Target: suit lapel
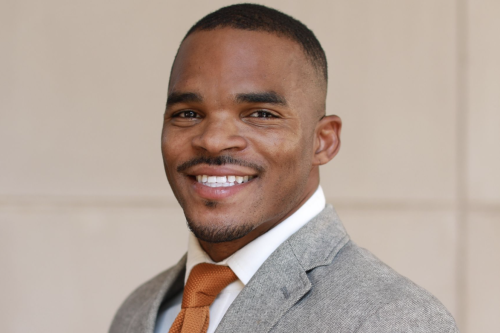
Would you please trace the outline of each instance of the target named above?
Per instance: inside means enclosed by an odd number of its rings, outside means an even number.
[[[311,289],[312,285],[307,275],[307,271],[319,266],[329,264],[340,249],[348,242],[348,237],[333,208],[328,205],[322,212],[281,245],[263,264],[231,305],[218,327],[215,333],[244,332],[268,332],[283,316],[294,305]]]
[[[331,205],[327,205],[325,209],[296,233],[290,237],[288,241],[301,265],[306,272],[320,266],[329,265],[342,247],[349,241],[349,237],[335,211]]]
[[[186,259],[186,255],[184,255],[182,259],[174,266],[167,271],[163,273],[154,280],[158,279],[159,283],[152,285],[146,293],[146,296],[141,306],[135,312],[126,331],[128,333],[153,333],[159,308],[163,301],[167,300],[176,295],[184,287],[184,282]]]
[[[230,332],[267,332],[286,312],[292,306],[310,289],[311,285],[306,274],[296,259],[289,244],[282,244],[262,266],[241,292],[230,307],[216,330],[217,333]]]

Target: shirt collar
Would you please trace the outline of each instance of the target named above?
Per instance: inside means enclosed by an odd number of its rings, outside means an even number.
[[[192,232],[190,233],[188,243],[188,253],[187,258],[185,283],[192,268],[199,263],[211,263],[230,267],[242,283],[246,285],[264,262],[282,243],[324,209],[326,202],[321,186],[319,186],[315,192],[295,213],[264,234],[260,236],[221,262],[215,263],[201,247],[197,239]]]

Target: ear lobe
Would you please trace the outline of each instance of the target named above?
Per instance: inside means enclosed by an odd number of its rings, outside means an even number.
[[[316,126],[315,137],[315,151],[312,165],[317,166],[325,164],[335,157],[340,148],[340,137],[342,122],[338,116],[330,115],[322,118]]]

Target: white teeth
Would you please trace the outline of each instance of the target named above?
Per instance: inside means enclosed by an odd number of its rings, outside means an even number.
[[[231,175],[227,176],[217,176],[201,175],[197,175],[196,178],[198,182],[210,187],[228,187],[247,182],[253,178],[253,176],[235,176]]]

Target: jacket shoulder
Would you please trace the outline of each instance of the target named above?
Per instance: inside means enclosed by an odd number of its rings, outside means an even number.
[[[454,318],[439,300],[429,292],[398,273],[382,262],[368,251],[352,243],[350,250],[360,270],[365,276],[360,283],[371,284],[373,295],[361,294],[368,305],[366,315],[360,323],[357,333],[378,332],[428,332],[445,333],[458,332]]]
[[[316,332],[356,332],[361,333],[384,332],[428,332],[445,333],[458,332],[454,319],[440,302],[435,297],[425,290],[399,274],[383,263],[368,251],[359,247],[354,242],[348,241],[329,264],[317,267],[307,273],[312,285],[311,291],[299,302],[279,325],[284,330],[278,329],[277,331],[299,332],[303,331]]]

